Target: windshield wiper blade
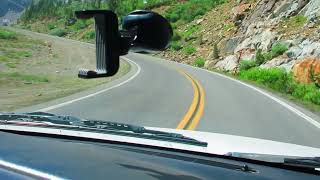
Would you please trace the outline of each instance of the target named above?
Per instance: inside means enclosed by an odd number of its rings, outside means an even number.
[[[16,122],[26,122],[24,123],[31,122],[36,122],[40,123],[41,122],[46,123],[50,123],[58,125],[72,125],[82,121],[82,119],[71,116],[59,116],[54,114],[42,112],[32,112],[30,113],[0,113],[0,121],[4,121],[9,122],[13,121]]]
[[[285,158],[284,161],[285,164],[290,165],[302,167],[313,168],[320,168],[320,157],[305,157],[303,158]]]
[[[206,147],[207,146],[207,142],[198,141],[198,140],[184,136],[182,134],[159,131],[147,129],[145,127],[132,125],[128,124],[104,121],[92,120],[88,120],[75,117],[71,116],[61,116],[49,113],[37,112],[33,112],[31,113],[0,113],[0,125],[3,124],[27,125],[31,126],[35,123],[39,123],[36,125],[43,125],[48,128],[52,127],[59,128],[75,130],[80,131],[84,131],[104,133],[120,135],[136,137],[150,139],[166,141]]]
[[[151,130],[141,126],[129,125],[130,124],[119,123],[104,121],[93,120],[89,120],[84,122],[83,128],[90,128],[102,130],[108,130],[125,131],[134,133],[133,136],[149,139],[163,140],[168,141],[181,143],[200,146],[206,147],[209,144],[206,142],[198,141],[198,140],[184,136],[181,134],[176,133],[172,133],[161,131]]]

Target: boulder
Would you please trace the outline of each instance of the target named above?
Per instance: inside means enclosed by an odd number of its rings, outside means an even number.
[[[220,41],[219,46],[221,50],[221,54],[226,55],[233,54],[236,48],[239,44],[242,38],[243,37],[236,36],[238,37],[233,37],[229,39],[222,39],[224,40]]]
[[[294,16],[298,14],[310,1],[311,0],[298,0],[298,2],[296,2],[297,5],[295,10],[293,11],[288,15],[293,16]]]
[[[302,49],[299,47],[297,46],[296,46],[289,48],[289,49],[286,53],[289,58],[296,58],[300,56],[302,52]]]
[[[278,3],[282,3],[281,4],[277,6],[274,12],[273,11],[274,16],[279,17],[279,18],[291,16],[289,15],[293,13],[298,9],[299,4],[297,3],[299,2],[290,2],[286,1],[282,1]]]
[[[228,56],[224,59],[221,61],[217,62],[217,65],[216,63],[215,68],[220,69],[218,70],[233,71],[238,67],[238,60],[237,56],[233,55],[229,55],[231,56]]]
[[[310,57],[298,62],[294,65],[292,72],[293,71],[294,78],[299,82],[304,83],[310,83],[315,82],[320,85],[320,58],[314,57]]]
[[[245,18],[246,16],[246,12],[247,12],[252,9],[252,4],[247,3],[243,3],[233,8],[232,11],[234,21],[235,25],[240,26],[242,22]]]
[[[320,1],[318,0],[309,0],[308,4],[304,6],[304,9],[303,7],[302,12],[306,18],[307,17],[310,20],[315,17],[320,17]]]
[[[240,60],[255,60],[255,49],[244,49],[240,51],[237,53],[237,57],[238,56]]]
[[[246,3],[242,3],[244,4],[241,4],[237,6],[232,9],[232,13],[234,18],[237,17],[237,16],[242,14],[248,11],[252,8],[252,4]]]
[[[305,40],[301,43],[299,47],[301,48],[301,54],[296,58],[299,59],[303,59],[310,56],[315,56],[320,57],[320,43],[318,42],[314,42],[308,39]]]
[[[258,48],[263,50],[261,51],[268,51],[277,38],[276,37],[276,33],[271,31],[270,29],[266,29],[261,33],[251,36],[247,38],[243,41],[238,46],[235,50],[235,54],[236,53],[244,49],[254,49]]]
[[[263,68],[267,69],[271,68],[278,67],[282,66],[283,67],[282,65],[290,63],[293,60],[291,59],[284,55],[285,56],[280,56],[269,61],[261,65],[260,67]],[[290,67],[291,66],[287,67],[284,68],[289,72],[290,71],[293,65]]]
[[[205,63],[204,68],[209,69],[213,69],[219,60],[219,59],[215,60],[207,60]]]
[[[289,73],[293,70],[292,69],[296,62],[295,60],[292,60],[286,63],[281,64],[279,67],[284,69],[284,70]]]

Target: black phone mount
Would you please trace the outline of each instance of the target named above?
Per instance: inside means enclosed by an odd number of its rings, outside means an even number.
[[[96,70],[89,70],[83,69],[79,70],[78,77],[83,78],[94,78],[112,76],[117,73],[119,66],[119,56],[127,54],[130,48],[144,50],[164,50],[168,45],[173,33],[171,26],[168,21],[159,14],[149,11],[142,10],[133,12],[124,17],[123,24],[122,23],[123,29],[119,31],[118,17],[114,12],[107,10],[86,10],[75,12],[76,17],[80,19],[86,19],[93,18],[95,19],[96,41]]]

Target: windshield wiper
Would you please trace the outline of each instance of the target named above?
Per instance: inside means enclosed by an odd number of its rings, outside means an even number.
[[[311,168],[320,168],[320,157],[305,157],[303,158],[285,158],[284,161],[285,164],[290,165],[302,167]]]
[[[150,139],[173,142],[206,147],[207,143],[192,138],[186,137],[181,134],[175,133],[170,133],[166,132],[147,129],[145,127],[132,125],[128,124],[104,121],[94,120],[88,120],[75,117],[71,116],[62,116],[49,113],[39,112],[34,112],[30,113],[0,113],[0,125],[11,125],[34,126],[39,126],[48,128],[52,128],[67,129],[79,131],[94,132],[127,136]],[[4,131],[6,130],[0,127],[0,131]]]
[[[269,162],[278,164],[282,165],[286,165],[300,168],[304,168],[319,169],[320,167],[320,157],[304,157],[288,156],[278,155],[262,154],[248,153],[234,152],[230,152],[225,155],[229,156],[241,158],[250,159],[261,161]]]

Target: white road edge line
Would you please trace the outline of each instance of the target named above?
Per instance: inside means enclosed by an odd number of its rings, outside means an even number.
[[[139,75],[141,71],[141,67],[138,64],[131,60],[125,57],[120,57],[123,59],[133,64],[137,67],[137,70],[135,74],[126,80],[118,84],[108,88],[102,90],[88,95],[68,101],[58,104],[44,108],[37,110],[38,111],[46,112],[51,110],[59,108],[70,104],[73,103],[89,98],[105,92],[110,90],[121,86],[125,84],[130,82],[131,81]]]
[[[307,115],[299,110],[295,108],[281,100],[259,89],[253,86],[243,82],[230,77],[226,76],[222,74],[204,69],[195,67],[185,64],[174,62],[178,64],[179,64],[196,69],[199,69],[208,73],[209,73],[225,78],[243,85],[249,88],[262,94],[278,103],[289,110],[307,121],[313,125],[320,129],[320,123]]]

